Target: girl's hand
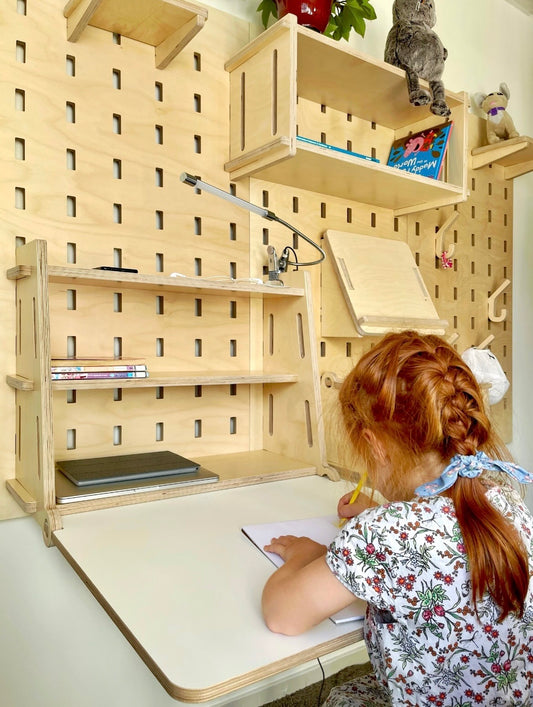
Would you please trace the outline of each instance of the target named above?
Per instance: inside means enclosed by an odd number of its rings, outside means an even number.
[[[325,545],[322,545],[306,537],[298,537],[290,535],[285,535],[277,538],[273,538],[270,543],[264,547],[265,550],[277,554],[286,562],[291,561],[301,566],[307,564],[317,558],[325,555],[327,549]]]
[[[352,491],[342,496],[338,503],[337,512],[339,517],[348,519],[358,515],[363,511],[378,504],[371,501],[370,497],[362,493],[360,493],[353,503],[349,503],[352,496]]]

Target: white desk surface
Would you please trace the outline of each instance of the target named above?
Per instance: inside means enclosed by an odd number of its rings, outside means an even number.
[[[361,640],[361,622],[336,626],[328,619],[303,636],[285,637],[271,633],[264,625],[260,608],[261,590],[274,568],[239,530],[244,524],[329,514],[346,488],[319,476],[295,479],[67,516],[63,517],[64,527],[55,534],[57,544],[100,600],[168,692],[176,699],[186,701],[209,700]]]

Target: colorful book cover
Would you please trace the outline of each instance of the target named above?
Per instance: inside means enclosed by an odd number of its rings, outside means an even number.
[[[421,131],[407,136],[394,142],[391,148],[387,165],[396,168],[405,170],[419,175],[439,179],[453,124],[453,120],[444,124]]]
[[[126,364],[114,365],[110,364],[104,365],[84,365],[51,365],[51,373],[64,373],[87,372],[112,372],[135,371],[146,371],[147,367],[146,364]]]

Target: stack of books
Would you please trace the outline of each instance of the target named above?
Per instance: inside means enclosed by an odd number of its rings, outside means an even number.
[[[51,380],[82,380],[147,378],[149,374],[144,359],[90,358],[69,358],[63,359],[51,358]]]

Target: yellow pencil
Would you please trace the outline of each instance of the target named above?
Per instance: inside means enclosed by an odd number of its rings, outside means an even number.
[[[353,504],[359,495],[367,477],[367,472],[365,471],[360,477],[358,484],[354,490],[350,499],[349,504]],[[338,527],[342,528],[346,522],[347,522],[348,518],[343,518],[339,520]]]

